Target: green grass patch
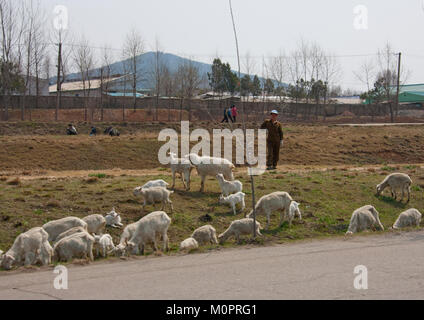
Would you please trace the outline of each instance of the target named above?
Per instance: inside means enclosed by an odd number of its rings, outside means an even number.
[[[359,207],[370,204],[376,207],[380,214],[381,221],[385,227],[391,226],[401,212],[409,208],[424,208],[424,200],[421,187],[413,184],[410,204],[401,203],[391,198],[389,191],[375,197],[375,185],[381,182],[381,171],[351,173],[341,169],[322,172],[286,173],[280,178],[268,173],[255,178],[255,191],[256,199],[275,191],[288,191],[300,205],[303,221],[295,219],[291,228],[285,223],[279,227],[279,212],[274,212],[271,217],[270,227],[268,231],[263,230],[263,237],[256,240],[258,245],[281,243],[305,239],[339,236],[346,232],[352,212]],[[170,171],[147,177],[120,176],[110,180],[97,174],[88,178],[75,178],[64,180],[22,180],[19,187],[9,185],[7,181],[0,181],[0,201],[2,205],[0,209],[0,249],[6,251],[12,244],[17,235],[49,221],[69,216],[84,217],[91,214],[105,214],[115,207],[121,215],[124,226],[133,223],[152,211],[161,209],[161,204],[146,206],[145,212],[142,211],[142,199],[134,196],[132,192],[137,185],[142,185],[150,180],[161,179],[171,183]],[[175,192],[171,197],[174,207],[174,213],[169,215],[173,221],[168,233],[172,252],[177,252],[180,242],[189,237],[196,228],[206,224],[214,226],[219,234],[225,231],[232,221],[243,218],[251,209],[252,203],[250,179],[243,173],[238,173],[239,179],[244,182],[246,209],[234,216],[230,207],[219,204],[220,189],[216,179],[206,179],[206,193],[200,193],[200,178],[193,173],[190,193],[184,190],[181,181],[177,179]],[[251,244],[247,236],[238,245],[233,238],[225,244],[223,248]],[[106,232],[111,234],[115,243],[119,242],[121,229],[108,228]],[[417,167],[411,177],[415,182],[424,175],[424,170]],[[199,248],[198,253],[214,249],[218,246],[207,246]],[[260,215],[257,220],[265,227],[267,218]],[[94,183],[87,183],[87,179],[95,179]],[[211,221],[205,222],[205,216],[211,217]],[[145,253],[151,252],[149,245]]]

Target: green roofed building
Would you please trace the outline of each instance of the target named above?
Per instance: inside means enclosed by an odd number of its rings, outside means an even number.
[[[420,104],[424,107],[424,84],[411,84],[407,85],[401,85],[399,89],[399,103],[403,103]],[[397,86],[392,86],[391,91],[392,95],[396,96]],[[371,98],[372,99],[367,99],[362,103],[365,104],[369,104],[373,103],[373,99]]]
[[[399,99],[399,103],[423,103],[424,101],[424,84],[413,84],[409,85],[404,85],[400,86]]]

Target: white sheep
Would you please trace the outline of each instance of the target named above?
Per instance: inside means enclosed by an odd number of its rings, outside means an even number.
[[[242,192],[243,188],[243,187],[242,183],[238,180],[232,181],[227,181],[222,174],[217,174],[216,177],[219,183],[222,193],[223,196],[227,196],[235,193]]]
[[[170,153],[171,161],[170,165],[172,173],[173,181],[173,185],[172,183],[171,189],[174,189],[175,185],[176,173],[180,174],[181,179],[186,190],[187,191],[191,190],[190,189],[191,172],[194,167],[190,162],[189,160],[185,159],[177,158],[177,155],[174,153]]]
[[[266,195],[260,198],[255,207],[256,215],[265,214],[267,219],[266,231],[269,227],[271,213],[277,210],[281,210],[284,211],[284,215],[280,214],[280,227],[282,224],[284,219],[288,220],[290,227],[291,225],[296,213],[298,214],[300,221],[302,218],[301,213],[298,207],[291,207],[297,210],[290,212],[290,206],[294,201],[290,195],[286,192],[276,192]],[[249,218],[253,218],[253,209],[247,217]]]
[[[161,211],[157,211],[150,214],[142,218],[137,225],[136,229],[131,239],[128,241],[127,246],[128,251],[131,252],[138,247],[141,255],[144,255],[145,244],[151,243],[154,251],[158,251],[157,244],[158,239],[161,238],[163,239],[163,248],[165,251],[169,250],[169,240],[167,234],[168,229],[171,223],[171,219],[169,217],[165,212]]]
[[[161,187],[166,188],[170,185],[167,182],[161,179],[157,180],[153,180],[148,182],[139,188],[145,188],[145,189],[153,187]]]
[[[94,236],[95,242],[94,241],[94,246],[96,250],[96,256],[98,257],[100,253],[104,259],[107,255],[115,251],[115,247],[111,235],[107,234],[103,234],[102,236],[98,235]]]
[[[28,231],[19,235],[15,240],[11,248],[3,255],[2,262],[2,267],[7,270],[10,270],[14,265],[19,266],[23,264],[26,266],[36,264],[39,260],[44,265],[49,264],[52,257],[48,242],[48,233],[43,228],[37,227],[31,229]]]
[[[48,223],[44,224],[42,228],[49,234],[49,238],[48,241],[50,242],[54,242],[59,235],[64,232],[72,228],[77,227],[82,227],[87,230],[87,223],[81,219],[76,217],[68,217],[61,219],[48,222]]]
[[[393,226],[393,229],[397,229],[414,226],[419,227],[421,221],[422,215],[417,209],[413,208],[411,208],[401,213],[396,221]]]
[[[143,208],[143,212],[144,211],[146,204],[151,204],[155,205],[157,203],[162,203],[162,207],[161,210],[164,210],[167,204],[170,205],[171,209],[171,214],[173,211],[173,206],[172,202],[169,197],[170,197],[170,195],[174,193],[174,191],[170,191],[162,187],[152,187],[147,189],[140,188],[142,189],[136,188],[134,191],[134,195],[137,196],[142,196],[144,200]]]
[[[407,192],[408,196],[408,203],[410,200],[410,196],[412,180],[407,174],[399,173],[392,173],[385,178],[381,183],[376,186],[377,191],[377,195],[380,195],[385,188],[390,187],[392,196],[396,201],[397,197],[397,191],[402,191],[402,196],[401,201],[403,200],[405,191]]]
[[[90,234],[103,234],[106,224],[106,220],[103,216],[98,214],[93,214],[95,215],[90,215],[83,218],[82,220],[87,223],[87,232]]]
[[[115,208],[113,208],[111,212],[107,213],[105,217],[106,222],[106,226],[109,226],[114,228],[118,228],[123,227],[123,224],[121,222],[121,218],[120,214],[115,211]]]
[[[183,251],[188,251],[193,250],[198,248],[199,246],[198,242],[193,238],[188,238],[180,243],[180,250]]]
[[[220,196],[219,203],[222,204],[229,204],[232,208],[234,216],[235,215],[237,214],[236,207],[237,204],[241,203],[242,209],[241,207],[241,212],[243,212],[246,206],[245,205],[245,193],[241,192],[237,192],[239,193],[229,195],[228,197],[224,197],[223,195]]]
[[[240,240],[240,236],[243,235],[253,235],[253,219],[249,218],[243,218],[245,219],[237,220],[233,221],[225,232],[219,235],[218,237],[220,244],[222,244],[231,237],[234,236],[237,242],[241,241]],[[260,236],[262,236],[261,232],[260,234],[261,227],[260,223],[256,221],[255,227],[256,229],[256,234]]]
[[[345,235],[351,235],[354,233],[363,231],[367,229],[374,228],[378,230],[385,230],[379,219],[379,214],[377,210],[371,205],[367,205],[354,211],[352,215],[348,229]]]
[[[77,233],[83,232],[87,232],[87,229],[86,229],[82,227],[74,227],[76,228],[72,228],[60,234],[55,240],[55,242],[57,242],[64,238]]]
[[[229,160],[221,158],[203,156],[203,158],[193,153],[185,156],[197,170],[199,176],[201,176],[201,187],[200,192],[204,192],[204,187],[205,181],[207,176],[215,176],[222,173],[225,179],[232,181],[234,180],[233,172],[231,171],[236,167]]]
[[[218,242],[215,228],[210,225],[205,225],[195,230],[191,236],[191,238],[194,238],[200,245],[205,244],[218,244]]]
[[[87,257],[90,261],[94,261],[93,252],[93,246],[95,241],[94,237],[86,232],[82,233],[77,233],[70,236],[64,238],[57,242],[54,247],[54,260],[68,262],[75,258],[87,259]]]

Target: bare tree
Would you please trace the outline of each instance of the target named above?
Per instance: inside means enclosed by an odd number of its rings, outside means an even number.
[[[280,98],[280,102],[282,101],[283,93],[283,86],[284,80],[287,75],[286,75],[288,72],[287,68],[288,64],[288,59],[283,52],[279,51],[281,52],[276,56],[269,59],[268,67],[271,77],[276,81],[278,86],[276,89],[277,94]]]
[[[0,0],[0,23],[1,31],[0,35],[1,39],[1,61],[4,67],[1,73],[1,82],[4,111],[4,120],[8,120],[9,116],[8,110],[10,102],[10,95],[13,89],[12,81],[13,75],[11,72],[13,70],[19,73],[22,71],[21,68],[22,53],[21,42],[24,32],[24,22],[25,18],[23,16],[22,3],[10,0]],[[19,70],[14,70],[17,68],[11,66],[16,66]]]
[[[158,116],[159,100],[162,90],[164,74],[166,71],[167,67],[163,59],[164,53],[161,48],[161,46],[157,37],[155,41],[154,56],[154,63],[149,73],[151,79],[155,86],[154,88],[155,98],[155,115],[154,119],[158,122]]]
[[[57,91],[56,96],[57,100],[55,114],[55,119],[57,122],[59,114],[59,110],[61,107],[61,97],[62,95],[61,88],[64,82],[66,81],[68,72],[71,67],[73,59],[72,58],[72,45],[73,39],[72,35],[68,29],[60,28],[53,28],[49,34],[50,39],[55,45],[54,50],[55,48],[54,55],[59,58],[55,64],[57,71],[57,77],[56,81],[57,87]],[[66,45],[62,44],[66,43]]]
[[[91,75],[90,71],[94,68],[95,64],[94,57],[92,49],[89,44],[88,40],[83,36],[76,46],[74,48],[73,60],[79,71],[81,75],[82,84],[83,88],[84,106],[85,112],[85,121],[89,120],[88,119],[88,107],[90,95],[91,87]],[[92,107],[91,114],[91,120],[93,120],[94,109]]]
[[[372,82],[374,81],[376,74],[376,70],[375,61],[371,60],[365,60],[361,65],[359,70],[353,72],[356,78],[361,82],[367,86],[367,91],[371,91]]]
[[[184,63],[180,64],[176,75],[176,79],[178,94],[181,99],[181,105],[180,120],[182,120],[182,108],[184,99],[187,99],[188,103],[189,111],[189,121],[191,121],[191,101],[203,80],[199,73],[199,69],[193,64],[192,60],[184,60]]]
[[[126,68],[132,78],[132,82],[133,102],[134,112],[136,109],[137,87],[138,80],[142,80],[139,74],[141,74],[141,70],[138,70],[138,64],[140,56],[144,53],[144,42],[142,37],[140,33],[136,29],[132,29],[127,35],[124,44],[123,51],[123,55],[124,59],[127,59],[127,66]]]
[[[380,86],[384,93],[389,104],[390,111],[391,117],[391,122],[394,122],[394,111],[399,112],[393,109],[393,104],[397,105],[396,101],[394,101],[396,98],[394,93],[397,85],[398,71],[398,64],[397,55],[394,51],[390,43],[387,43],[384,48],[378,50],[378,62],[379,70],[377,74],[377,82]],[[404,83],[408,76],[408,71],[402,68],[399,75],[400,83]]]

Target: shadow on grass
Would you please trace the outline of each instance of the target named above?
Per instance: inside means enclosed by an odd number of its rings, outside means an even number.
[[[380,200],[397,208],[401,208],[402,209],[406,208],[407,204],[407,203],[402,202],[398,201],[391,197],[385,196],[376,196],[376,198]]]

